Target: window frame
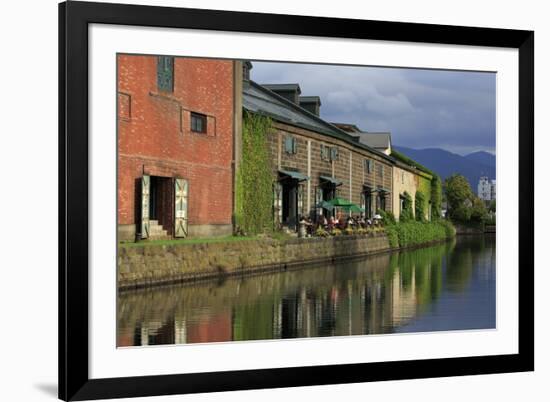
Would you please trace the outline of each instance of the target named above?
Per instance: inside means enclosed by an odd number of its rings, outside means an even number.
[[[208,123],[207,120],[207,115],[201,113],[195,112],[190,112],[190,131],[194,133],[201,134],[207,134],[208,129],[207,128]],[[193,124],[196,119],[200,119],[202,126],[202,130],[200,131],[195,129]]]
[[[174,92],[174,79],[175,75],[174,71],[175,61],[175,56],[157,56],[157,68],[156,72],[157,76],[157,89],[159,92],[172,93]]]

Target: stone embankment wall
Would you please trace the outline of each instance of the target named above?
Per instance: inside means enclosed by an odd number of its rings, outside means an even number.
[[[390,246],[386,235],[381,232],[364,236],[341,236],[325,238],[309,238],[280,241],[268,238],[214,243],[165,245],[119,246],[118,255],[118,289],[140,287],[182,281],[221,277],[229,275],[240,275],[254,272],[283,270],[298,266],[363,256],[389,250]]]

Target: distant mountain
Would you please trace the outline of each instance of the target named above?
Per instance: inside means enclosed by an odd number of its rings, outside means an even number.
[[[478,151],[480,152],[475,152],[464,156],[465,158],[490,167],[492,166],[496,166],[496,156],[490,153],[483,151]]]
[[[463,156],[439,148],[417,149],[395,146],[395,149],[430,169],[440,175],[441,179],[444,180],[452,174],[457,173],[466,177],[470,184],[474,192],[477,192],[477,184],[481,176],[487,176],[491,179],[495,179],[496,175],[496,159],[494,155],[482,151]]]

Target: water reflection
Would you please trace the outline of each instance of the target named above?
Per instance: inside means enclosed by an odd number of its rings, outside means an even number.
[[[314,268],[236,279],[229,279],[223,282],[176,286],[120,293],[118,303],[118,346],[148,345],[269,339],[372,334],[495,327],[495,236],[469,236],[431,247],[378,255],[361,260]]]

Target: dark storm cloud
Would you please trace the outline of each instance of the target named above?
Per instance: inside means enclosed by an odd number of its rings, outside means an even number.
[[[316,65],[281,63],[267,63],[253,62],[252,79],[259,83],[299,83],[302,90],[302,95],[319,95],[322,101],[321,116],[327,121],[352,123],[367,131],[391,131],[393,144],[415,148],[439,147],[462,154],[480,150],[495,152],[495,122],[496,82],[494,73],[462,72],[430,70]]]

